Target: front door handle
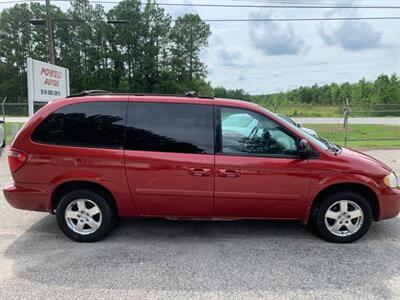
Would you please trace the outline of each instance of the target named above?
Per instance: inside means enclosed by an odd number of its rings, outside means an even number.
[[[207,168],[190,168],[189,170],[189,174],[193,176],[210,176],[211,173],[211,169]]]
[[[219,169],[218,172],[218,176],[223,177],[231,177],[229,178],[235,177],[239,177],[241,174],[239,170],[227,169]]]

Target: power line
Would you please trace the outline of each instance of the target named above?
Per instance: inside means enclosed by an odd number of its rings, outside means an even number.
[[[202,21],[207,22],[285,22],[300,21],[298,22],[305,21],[337,21],[360,20],[400,20],[400,16],[393,16],[389,17],[346,17],[324,18],[266,18],[244,19],[202,19]],[[179,19],[173,21],[194,22],[198,22],[198,20]]]
[[[367,65],[347,67],[347,68],[342,67],[334,68],[333,63],[331,64],[327,64],[327,67],[324,67],[324,65],[316,66],[322,68],[315,70],[316,69],[309,70],[311,69],[306,69],[306,65],[302,66],[298,65],[289,68],[294,70],[283,70],[278,66],[273,66],[263,65],[262,69],[268,71],[281,75],[283,74],[287,75],[294,74],[311,74],[331,72],[347,72],[357,70],[372,69],[372,68],[376,69],[376,66],[372,65]],[[215,66],[209,68],[213,69],[227,69],[230,67],[223,66]],[[260,74],[256,76],[255,75],[253,80],[262,79],[266,74]],[[382,69],[389,69],[394,66],[383,65]],[[338,61],[339,66],[344,64]],[[254,72],[260,73],[258,70]],[[303,70],[296,70],[298,68]],[[380,73],[382,71],[376,71]]]
[[[170,20],[173,22],[183,22],[187,23],[196,22],[290,22],[295,21],[293,22],[300,21],[337,21],[360,20],[400,20],[400,16],[394,16],[390,17],[355,17],[333,18],[267,18],[245,19],[203,19],[199,20],[185,19],[176,19]],[[131,20],[107,20],[106,22],[110,23],[114,23],[129,24]],[[78,20],[64,19],[52,19],[58,21],[71,21],[75,22]],[[42,19],[39,20],[42,21]]]
[[[400,59],[400,56],[395,56],[391,57],[377,57],[369,59],[350,60],[338,61],[330,63],[310,63],[306,64],[288,65],[267,66],[263,65],[262,66],[263,69],[270,69],[274,70],[285,69],[294,69],[301,68],[299,69],[308,68],[315,68],[329,66],[333,66],[354,64],[366,62],[377,62],[382,60],[386,60],[389,62],[396,61]]]
[[[269,0],[265,1],[259,0],[222,0],[220,1],[235,2],[254,3],[275,4],[296,4],[313,5],[317,4],[318,5],[322,5],[320,0],[315,1],[299,0],[292,0],[294,1],[286,0]],[[331,1],[325,0],[321,1],[327,4],[325,5],[349,5],[349,3],[345,1],[339,2],[335,0]],[[376,2],[378,6],[383,4],[383,0],[376,0]],[[355,4],[356,4],[356,1],[349,1],[351,2]],[[365,2],[365,0],[363,1],[359,0],[358,2]]]
[[[346,9],[400,9],[400,6],[382,5],[313,5],[315,4],[307,5],[292,5],[293,2],[289,2],[289,5],[264,4],[260,5],[248,4],[216,4],[194,3],[174,3],[156,2],[157,5],[162,6],[190,7],[202,7],[225,8],[263,8],[296,9],[323,9],[327,8]],[[25,3],[30,2],[43,2],[43,0],[11,0],[9,1],[0,1],[0,4]],[[89,2],[99,4],[117,4],[121,1],[110,0],[89,0]],[[70,2],[70,0],[51,0],[54,2]],[[145,5],[147,3],[140,2],[141,5]]]
[[[269,4],[265,5],[235,4],[215,4],[193,3],[172,3],[156,2],[157,5],[161,6],[196,7],[234,8],[278,8],[303,9],[307,8],[308,9],[334,8],[347,9],[400,9],[400,6],[382,6],[364,5],[360,6],[340,5],[273,5]],[[89,0],[89,2],[98,3],[119,3],[118,1],[106,0]],[[68,0],[53,0],[56,1],[70,1]],[[146,3],[141,2],[142,5]]]
[[[293,4],[288,5],[266,4],[259,5],[249,4],[215,4],[193,3],[164,3],[158,2],[157,4],[161,6],[173,6],[196,7],[216,7],[227,8],[225,7],[234,8],[274,8],[307,9],[335,8],[346,9],[400,9],[400,6],[390,6],[384,5],[386,6],[378,5],[360,5],[356,6],[348,5],[305,5],[301,4],[301,5],[297,4],[293,5]],[[58,1],[66,1],[64,0],[55,0]],[[91,0],[96,1],[98,0]]]
[[[263,18],[241,19],[202,19],[202,21],[207,22],[291,22],[314,21],[338,21],[361,20],[400,20],[400,16],[377,16],[373,17],[334,17],[328,18],[324,17],[314,18]],[[31,2],[40,2],[43,0],[16,0],[12,1],[4,1],[0,2],[0,4],[6,3]],[[198,20],[182,19],[171,20],[177,22],[198,22]],[[107,3],[118,3],[120,2],[104,0],[106,1],[89,0],[90,2]],[[53,0],[51,1],[61,2],[70,1],[68,0]],[[298,8],[300,6],[295,6]]]
[[[317,70],[303,70],[299,71],[295,70],[296,71],[290,71],[290,73],[285,73],[282,71],[278,71],[272,68],[268,68],[267,65],[264,69],[268,70],[270,69],[275,71],[275,73],[282,74],[311,74],[315,73],[334,72],[342,72],[347,71],[345,72],[356,70],[361,70],[373,68],[376,69],[376,67],[374,66],[361,66],[345,68],[324,68]],[[261,78],[265,75],[261,74],[259,76],[255,76],[255,78],[259,77]],[[383,69],[391,66],[386,66]]]
[[[277,8],[282,9],[286,8],[293,9],[314,9],[329,8],[352,9],[400,9],[400,6],[374,6],[368,5],[369,6],[362,5],[364,6],[334,5],[336,6],[330,5],[256,5],[234,4],[236,5],[230,4],[208,4],[196,3],[198,4],[192,3],[157,3],[157,5],[162,6],[172,6],[195,7],[204,7],[227,8]],[[108,0],[102,1],[93,0],[90,2],[104,3]],[[111,3],[117,3],[112,1],[107,1]],[[67,1],[65,0],[54,0],[57,1]]]

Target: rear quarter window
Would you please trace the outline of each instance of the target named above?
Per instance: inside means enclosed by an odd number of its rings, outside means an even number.
[[[127,132],[127,141],[126,145],[128,150],[134,150],[164,152],[189,153],[208,154],[214,153],[214,141],[213,106],[209,105],[189,104],[131,102],[128,109]]]
[[[31,137],[33,141],[38,143],[59,145],[104,148],[123,148],[124,144],[125,125],[125,121],[127,102],[88,102],[86,103],[73,104],[62,108],[50,114],[34,131]]]

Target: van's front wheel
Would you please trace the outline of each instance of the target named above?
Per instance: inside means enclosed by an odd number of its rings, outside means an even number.
[[[370,205],[366,199],[362,195],[351,192],[340,192],[327,197],[321,204],[317,211],[315,221],[317,230],[324,239],[332,242],[343,243],[350,243],[355,241],[362,237],[368,230],[372,221],[372,210]]]
[[[57,222],[63,233],[73,240],[81,242],[92,242],[100,240],[106,236],[111,231],[114,220],[114,215],[112,210],[104,196],[93,191],[81,189],[79,190],[71,191],[63,196],[57,205],[56,212]]]

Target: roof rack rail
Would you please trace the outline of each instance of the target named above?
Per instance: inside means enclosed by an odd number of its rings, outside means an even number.
[[[189,91],[185,93],[184,96],[187,97],[199,97],[198,93],[195,91]]]
[[[86,90],[84,91],[83,91],[78,95],[83,96],[93,95],[104,94],[111,94],[113,93],[105,90]]]
[[[122,95],[143,96],[156,96],[177,97],[187,97],[191,98],[208,99],[214,99],[214,97],[210,96],[199,96],[197,92],[193,91],[188,92],[183,95],[179,94],[169,94],[147,93],[114,93],[109,91],[103,90],[85,90],[78,94],[75,94],[67,96],[67,98],[80,97],[85,96],[106,95]]]
[[[85,90],[78,94],[73,94],[66,97],[69,98],[85,96],[102,95],[108,95],[113,93],[105,90]]]
[[[199,96],[197,92],[195,91],[188,91],[190,92],[186,92],[184,95],[180,94],[171,94],[153,93],[133,93],[129,94],[128,92],[129,95],[140,96],[157,96],[176,97],[187,97],[191,98],[210,99],[214,99],[214,97],[210,96]],[[120,93],[115,93],[118,94]]]
[[[140,96],[158,96],[175,97],[184,97],[183,95],[177,94],[171,94],[155,93],[127,93],[127,95]]]
[[[214,97],[210,96],[201,96],[195,91],[189,91],[185,93],[184,96],[185,97],[197,98],[204,99],[214,99]]]

